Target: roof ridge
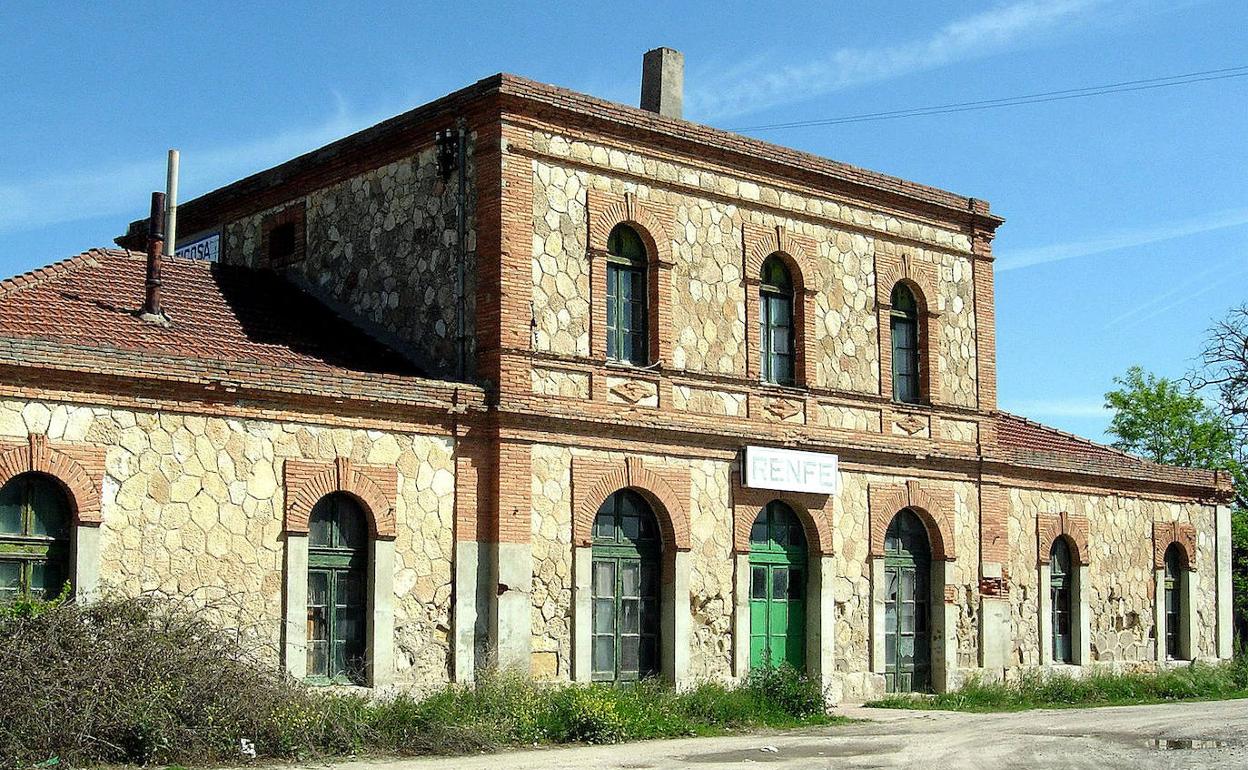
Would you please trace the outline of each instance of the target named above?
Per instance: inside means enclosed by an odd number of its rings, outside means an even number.
[[[1001,415],[1018,420],[1035,427],[1077,442],[1099,449],[1111,452],[1132,460],[1142,463],[1149,463],[1159,465],[1166,465],[1153,462],[1112,446],[1094,441],[1086,437],[1065,431],[1060,429],[1005,410],[998,410]]]
[[[63,277],[84,267],[96,266],[100,257],[129,256],[142,255],[138,252],[108,247],[93,247],[80,253],[8,278],[0,279],[0,295],[10,295],[19,291],[43,284],[52,280]]]

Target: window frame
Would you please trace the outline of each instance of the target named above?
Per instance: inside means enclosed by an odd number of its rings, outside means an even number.
[[[796,326],[796,294],[791,272],[779,257],[773,254],[765,260],[759,278],[759,327],[760,379],[767,384],[791,387],[797,385]],[[786,349],[782,351],[776,349],[774,334],[785,330],[787,339]],[[777,371],[777,364],[787,362],[787,371]],[[771,280],[779,275],[783,277],[783,283]]]
[[[1184,599],[1183,582],[1186,578],[1180,546],[1175,542],[1168,546],[1163,559],[1163,573],[1162,577],[1163,593],[1162,597],[1165,631],[1163,640],[1166,660],[1183,660],[1183,649],[1182,628],[1184,609],[1183,605]]]
[[[1051,662],[1072,665],[1076,658],[1074,646],[1076,614],[1076,598],[1074,594],[1075,567],[1071,548],[1064,537],[1057,537],[1050,548],[1049,566],[1050,622],[1050,656]],[[1064,614],[1067,632],[1062,635],[1060,620]],[[1065,637],[1065,655],[1060,654],[1062,637]],[[1064,609],[1059,601],[1059,595],[1064,597],[1065,601]],[[1064,561],[1058,558],[1059,548],[1064,555]]]
[[[896,404],[921,404],[923,400],[923,368],[926,363],[923,359],[922,328],[919,298],[911,288],[902,282],[898,282],[891,291],[889,315],[890,329],[892,399]],[[899,292],[904,292],[904,296],[909,298],[910,308],[898,308]],[[908,346],[899,343],[899,330],[906,330],[910,339]],[[910,383],[910,392],[902,392],[902,380]],[[902,365],[908,365],[913,371],[901,372]]]
[[[368,677],[370,596],[369,591],[369,532],[366,513],[360,504],[344,492],[333,492],[321,498],[313,508],[309,518],[307,569],[307,600],[308,624],[305,681],[313,684],[366,686]],[[344,607],[353,612],[360,631],[357,640],[338,639],[339,607]],[[338,643],[357,645],[359,666],[352,670],[346,663],[344,650],[344,668],[336,671],[334,649]],[[332,504],[336,519],[329,523],[329,544],[315,544],[315,527],[319,519],[318,512]],[[359,542],[354,545],[344,542],[342,520],[345,515],[353,515]],[[339,586],[346,579],[356,579],[359,601],[354,604],[342,603],[340,593],[350,589]],[[321,574],[325,576],[325,605],[313,604],[313,579]],[[323,641],[325,645],[325,673],[313,671],[314,645]],[[323,610],[325,631],[323,640],[314,637],[312,619],[314,608]]]
[[[605,356],[610,362],[642,367],[651,364],[650,337],[650,253],[640,233],[628,223],[620,222],[613,227],[607,241],[605,278],[606,288]],[[626,245],[623,233],[630,233],[631,237]]]
[[[0,601],[23,599],[51,599],[61,594],[67,584],[73,585],[72,534],[75,526],[72,504],[69,497],[56,479],[41,472],[29,471],[15,475],[0,488],[0,493],[16,488],[19,496],[18,532],[0,532],[0,564],[16,565],[18,582],[14,589],[0,589]],[[40,518],[35,507],[36,492],[41,486],[59,506],[57,528],[50,534],[39,534],[34,531],[36,521]],[[42,597],[33,596],[31,588],[36,567],[42,565],[45,573]],[[48,585],[47,574],[54,565],[62,578],[54,589]]]

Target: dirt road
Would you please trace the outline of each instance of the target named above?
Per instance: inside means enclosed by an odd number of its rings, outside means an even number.
[[[977,715],[946,712],[912,712],[851,708],[840,710],[850,717],[872,720],[856,724],[772,734],[646,742],[626,745],[560,748],[471,757],[352,763],[339,767],[343,770],[638,770],[756,768],[760,770],[806,768],[926,768],[936,770],[955,768],[1181,768],[1248,768],[1248,701],[1218,702]]]

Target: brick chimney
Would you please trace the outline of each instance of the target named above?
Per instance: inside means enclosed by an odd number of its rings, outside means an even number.
[[[644,53],[640,108],[668,117],[682,119],[683,95],[683,77],[684,63],[683,54],[675,49],[660,47]]]

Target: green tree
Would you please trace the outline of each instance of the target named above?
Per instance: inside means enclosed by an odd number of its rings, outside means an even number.
[[[1233,593],[1236,634],[1242,643],[1248,639],[1248,510],[1248,482],[1243,461],[1244,444],[1228,411],[1220,405],[1210,405],[1186,384],[1158,377],[1135,366],[1113,381],[1120,387],[1105,394],[1106,405],[1115,411],[1107,432],[1116,437],[1112,443],[1116,448],[1155,462],[1197,468],[1230,470],[1234,478],[1236,510],[1232,511]]]

